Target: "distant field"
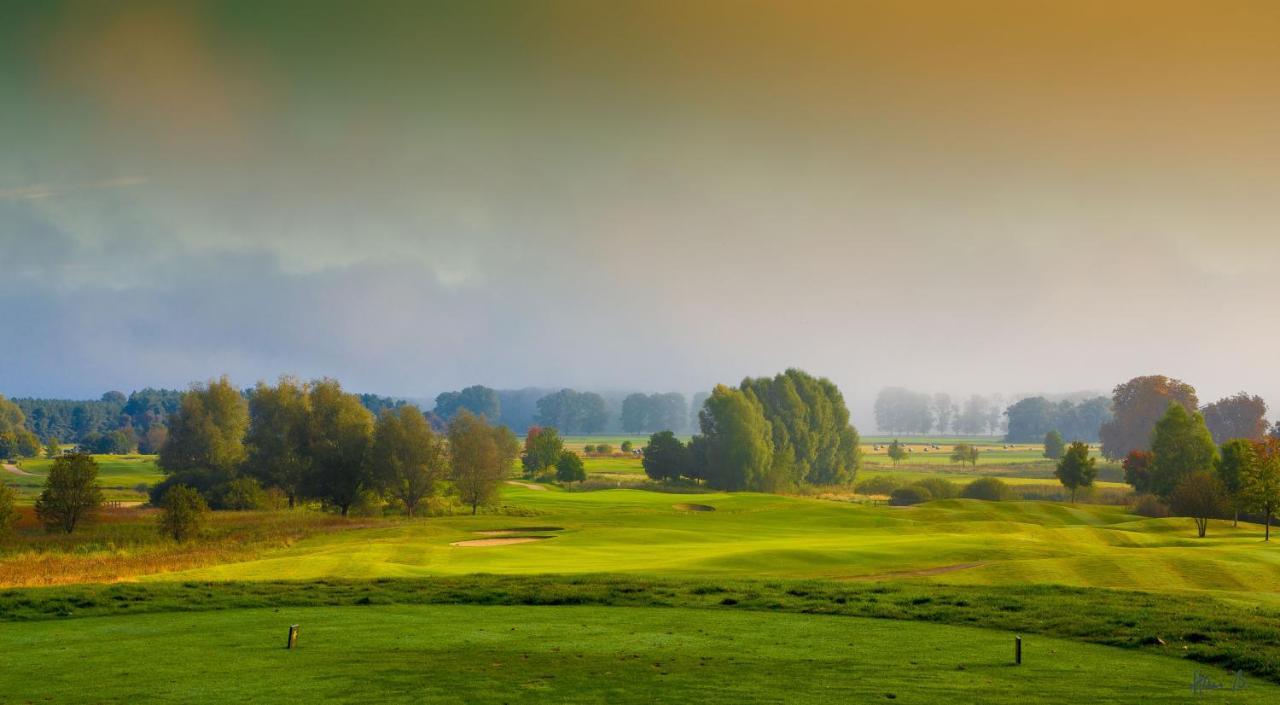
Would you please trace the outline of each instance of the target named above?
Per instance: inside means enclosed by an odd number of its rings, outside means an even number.
[[[99,483],[107,500],[136,501],[145,499],[145,495],[136,491],[137,486],[155,484],[164,478],[156,464],[154,455],[94,455],[99,467]],[[19,488],[28,499],[38,493],[44,482],[44,477],[53,463],[53,459],[23,459],[17,464],[24,472],[31,473],[34,477],[3,473],[4,482]]]
[[[1189,703],[1188,688],[1196,671],[1229,685],[1232,676],[1224,670],[1163,656],[1038,636],[1027,637],[1024,665],[1013,667],[1011,634],[968,627],[835,616],[677,608],[369,605],[168,613],[30,622],[0,631],[6,666],[0,673],[0,691],[13,702],[82,701],[88,692],[96,703],[203,702],[535,703],[548,702],[627,703],[680,702],[739,703],[807,702],[1000,703],[1057,703],[1133,703]],[[1245,704],[1277,702],[1280,688],[1254,678],[1225,702]],[[282,649],[286,627],[295,623],[301,627],[298,649]]]

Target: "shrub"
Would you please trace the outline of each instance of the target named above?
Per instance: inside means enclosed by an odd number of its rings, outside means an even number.
[[[1169,516],[1170,512],[1168,506],[1163,503],[1159,498],[1151,494],[1143,494],[1138,496],[1130,508],[1130,512],[1137,515],[1152,518],[1165,518]]]
[[[596,446],[593,444],[586,444],[583,449],[585,454],[592,454],[596,452]]]
[[[288,498],[286,493],[282,489],[275,487],[264,490],[263,494],[262,509],[279,510],[288,507]]]
[[[892,490],[889,503],[893,506],[907,506],[929,501],[933,498],[928,488],[918,485],[907,486]]]
[[[556,479],[557,467],[553,465],[542,469],[535,474],[532,479],[536,482],[543,483],[553,483]]]
[[[927,489],[933,499],[950,499],[955,497],[959,494],[960,488],[956,483],[940,478],[925,478],[913,484]]]
[[[1007,484],[996,478],[978,478],[965,486],[961,493],[962,498],[988,501],[1005,501],[1013,496]]]
[[[633,443],[629,440],[621,442],[620,449],[623,453],[631,453],[634,448]]]
[[[562,482],[578,482],[586,479],[586,472],[581,458],[576,454],[570,451],[564,451],[560,457],[556,464],[556,479]]]
[[[870,495],[887,495],[902,485],[896,480],[886,476],[879,476],[858,482],[855,486],[855,492],[859,494]]]
[[[175,541],[182,542],[198,534],[202,528],[208,507],[198,491],[184,485],[175,485],[166,492],[161,503],[160,528],[163,533],[172,537]]]
[[[10,486],[0,481],[0,536],[7,535],[12,529],[20,515],[16,508],[17,492]]]
[[[611,455],[613,452],[613,446],[607,443],[602,443],[596,445],[595,449],[597,454],[604,455]]]
[[[266,494],[257,480],[251,477],[239,477],[227,483],[222,493],[221,507],[231,510],[247,510],[260,509],[266,507]]]

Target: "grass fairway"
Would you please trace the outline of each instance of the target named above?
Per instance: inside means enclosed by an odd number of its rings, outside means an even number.
[[[187,579],[240,580],[395,577],[492,573],[524,575],[542,573],[632,573],[653,575],[859,579],[909,579],[972,584],[1052,584],[1156,590],[1200,590],[1235,594],[1253,601],[1275,599],[1280,577],[1280,552],[1262,543],[1260,526],[1213,521],[1208,539],[1196,539],[1190,519],[1144,519],[1116,507],[1030,502],[940,501],[912,508],[892,508],[750,493],[681,495],[628,490],[573,492],[507,487],[503,500],[531,515],[522,517],[484,515],[408,521],[387,527],[314,536],[257,559],[148,578],[158,580]],[[531,534],[550,538],[515,545],[455,546],[456,542],[492,537],[488,532],[524,526],[539,528]],[[690,503],[713,507],[715,511],[693,511],[675,506]]]
[[[156,464],[156,455],[93,455],[99,467],[99,483],[107,500],[144,501],[147,497],[135,489],[140,485],[152,485],[162,480],[164,476]],[[19,488],[29,500],[42,489],[46,476],[54,461],[48,458],[21,459],[19,467],[31,476],[24,476],[5,473],[2,479],[7,483]]]
[[[1185,703],[1193,700],[1188,688],[1197,669],[1222,684],[1232,682],[1227,672],[1177,659],[1044,637],[1027,637],[1022,667],[1013,666],[1011,633],[922,623],[829,616],[660,608],[590,607],[363,606],[359,607],[254,609],[140,615],[37,622],[0,631],[6,666],[0,673],[0,690],[10,702],[81,702],[89,692],[96,703],[195,702],[509,703],[524,702],[646,703],[679,701],[741,703],[803,702],[998,703]],[[1212,693],[1215,703],[1268,703],[1280,700],[1280,687],[1251,678],[1243,691]],[[288,624],[301,624],[299,649],[282,649]]]

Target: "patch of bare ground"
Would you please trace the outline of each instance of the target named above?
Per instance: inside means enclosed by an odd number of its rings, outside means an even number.
[[[450,543],[451,546],[464,547],[487,547],[530,543],[552,538],[552,536],[522,536],[518,537],[510,537],[467,540]]]
[[[715,507],[703,504],[682,503],[672,505],[674,509],[691,512],[709,512],[716,511]]]

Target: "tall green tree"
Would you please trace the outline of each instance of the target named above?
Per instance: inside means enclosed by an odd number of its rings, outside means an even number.
[[[35,505],[36,514],[49,531],[63,531],[69,534],[84,522],[92,520],[103,501],[102,493],[98,485],[98,465],[91,455],[84,454],[61,456],[55,460],[45,480],[44,488]]]
[[[358,396],[344,392],[337,380],[321,379],[311,384],[311,411],[308,417],[306,447],[310,465],[309,482],[310,494],[337,508],[343,516],[347,516],[351,508],[372,485],[366,457],[372,438],[373,418]]]
[[[1217,458],[1217,448],[1199,412],[1190,412],[1180,403],[1172,402],[1168,406],[1164,416],[1156,423],[1151,440],[1151,449],[1153,456],[1151,471],[1151,490],[1159,497],[1168,498],[1183,478],[1195,472],[1212,471]]]
[[[1078,489],[1092,486],[1097,474],[1096,459],[1091,457],[1088,444],[1076,441],[1072,443],[1066,450],[1056,467],[1055,474],[1063,486],[1069,490],[1071,495],[1071,503],[1075,502]]]
[[[557,429],[553,427],[546,427],[534,426],[529,429],[526,435],[522,464],[526,475],[536,474],[544,468],[552,467],[558,462],[560,455],[564,449],[563,441]]]
[[[0,480],[0,536],[7,536],[21,516],[17,508],[18,492],[11,486]]]
[[[642,465],[647,476],[653,480],[668,481],[677,479],[688,471],[690,461],[688,449],[671,431],[662,431],[651,435],[648,443],[643,450]]]
[[[292,377],[280,377],[275,387],[260,382],[250,396],[248,404],[249,424],[245,442],[247,450],[246,472],[266,487],[275,487],[285,494],[290,508],[302,497],[310,467],[310,457],[308,451],[308,421],[311,410],[310,393],[307,385]]]
[[[585,468],[582,459],[575,453],[567,450],[562,452],[556,464],[556,479],[561,482],[575,482],[584,481],[586,478]]]
[[[717,489],[767,491],[779,489],[783,479],[771,476],[774,466],[774,453],[772,427],[764,416],[763,407],[753,393],[718,385],[706,401],[699,418],[705,447],[698,460],[706,464],[700,473],[709,486]]]
[[[1239,512],[1245,508],[1243,491],[1246,477],[1257,459],[1254,441],[1243,439],[1233,439],[1223,444],[1215,467],[1223,486],[1227,504],[1233,513],[1233,526],[1238,526]]]
[[[243,440],[249,423],[248,406],[243,394],[225,376],[202,385],[195,385],[183,395],[178,410],[168,418],[169,436],[160,453],[157,463],[167,476],[170,484],[186,484],[209,492],[233,479],[246,456]]]
[[[955,462],[963,464],[970,464],[975,470],[980,454],[980,449],[975,445],[964,443],[953,446],[953,452],[950,457],[951,462]]]
[[[858,434],[849,421],[849,412],[839,388],[825,378],[816,378],[801,370],[793,368],[771,378],[745,379],[740,390],[751,392],[760,402],[764,416],[771,426],[774,450],[775,476],[789,485],[807,484],[816,485],[851,484],[855,478],[860,459]]]
[[[509,472],[518,448],[515,438],[505,426],[491,427],[485,418],[476,416],[465,410],[453,418],[448,430],[451,476],[455,489],[463,502],[471,507],[473,516],[478,512],[478,507],[492,504],[496,499],[500,485]]]
[[[372,475],[379,489],[385,494],[396,499],[403,505],[408,516],[413,516],[421,502],[434,494],[436,482],[447,475],[447,454],[442,439],[435,435],[425,417],[417,407],[405,405],[394,410],[383,411],[376,423],[370,460]]]
[[[1058,460],[1062,458],[1066,450],[1066,444],[1061,434],[1055,429],[1045,434],[1043,441],[1044,449],[1043,456],[1049,459]]]
[[[903,443],[896,439],[889,444],[887,451],[887,455],[892,461],[895,467],[903,460],[907,459],[911,455]]]
[[[475,385],[456,392],[446,392],[436,396],[434,412],[448,422],[461,411],[466,410],[475,415],[485,416],[491,423],[497,423],[501,416],[502,407],[499,395],[496,390],[480,385]]]
[[[1249,466],[1242,485],[1242,501],[1252,511],[1261,512],[1264,518],[1265,532],[1264,540],[1269,542],[1270,526],[1277,510],[1280,506],[1280,439],[1270,438],[1255,444],[1255,461]]]

